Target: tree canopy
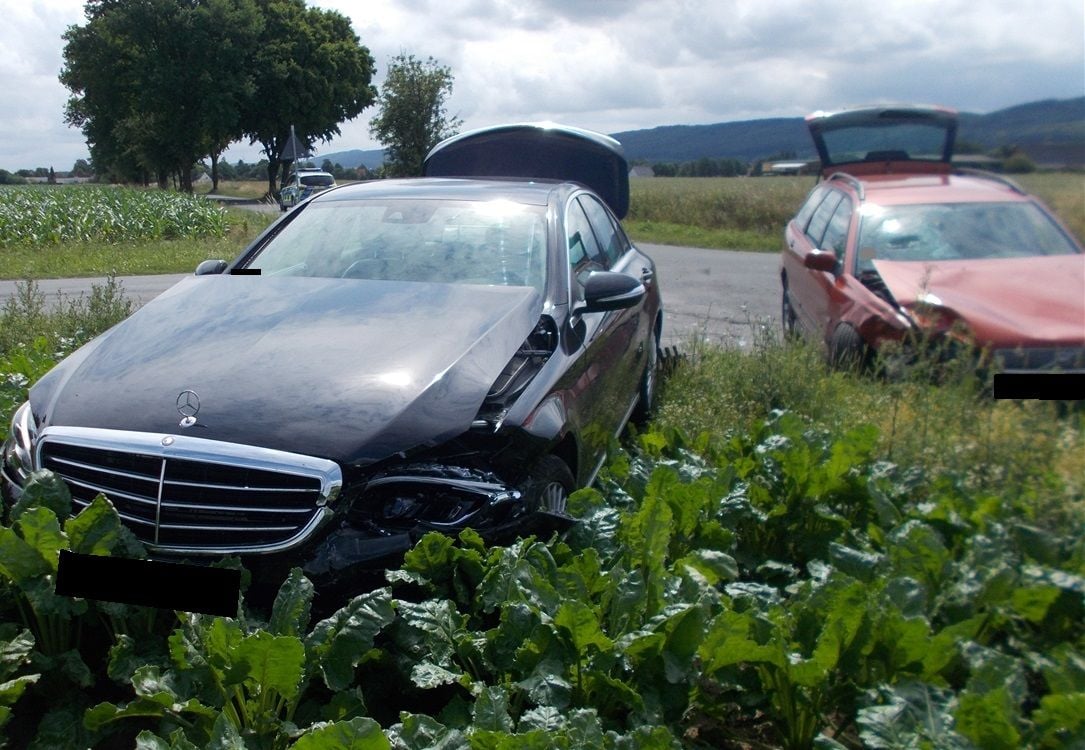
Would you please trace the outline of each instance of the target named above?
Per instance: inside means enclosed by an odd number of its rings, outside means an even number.
[[[370,122],[371,135],[385,146],[384,172],[391,176],[421,175],[424,158],[429,150],[441,140],[455,134],[462,123],[459,119],[448,115],[445,104],[446,98],[451,95],[453,78],[450,68],[440,65],[432,56],[423,61],[409,54],[400,54],[391,60],[378,101],[379,113]]]
[[[190,190],[193,164],[206,155],[214,162],[229,143],[245,137],[262,145],[269,159],[269,190],[273,188],[280,150],[292,123],[307,145],[339,134],[339,122],[356,116],[374,100],[372,57],[353,32],[348,19],[337,12],[308,8],[303,0],[86,0],[86,24],[67,29],[61,81],[72,93],[66,108],[66,121],[83,129],[96,170],[127,180],[157,179],[161,185],[174,176],[183,189]]]

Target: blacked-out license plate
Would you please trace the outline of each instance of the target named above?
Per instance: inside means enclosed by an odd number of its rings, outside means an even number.
[[[168,562],[87,555],[61,549],[55,589],[58,595],[234,617],[237,613],[240,584],[240,571]]]

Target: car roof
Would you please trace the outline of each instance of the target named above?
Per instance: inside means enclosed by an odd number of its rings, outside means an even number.
[[[997,174],[969,173],[937,174],[881,174],[857,176],[846,174],[842,178],[832,180],[835,184],[848,183],[859,193],[861,201],[886,205],[903,204],[1001,202],[1026,202],[1031,200],[1030,196],[1013,182]]]
[[[547,206],[553,192],[561,190],[571,191],[580,187],[573,184],[547,180],[528,181],[507,179],[441,178],[406,178],[400,179],[378,180],[349,184],[319,194],[313,199],[321,203],[367,199],[465,200],[470,201],[506,200],[527,205]]]

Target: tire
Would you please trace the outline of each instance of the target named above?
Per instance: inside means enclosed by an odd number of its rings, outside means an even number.
[[[555,455],[546,455],[539,460],[531,470],[521,489],[524,494],[528,512],[540,511],[567,516],[567,499],[575,488],[575,481],[571,471],[566,463]]]
[[[834,329],[828,344],[828,355],[830,365],[836,369],[851,370],[857,370],[865,364],[867,357],[867,348],[865,342],[855,328],[847,324],[840,324]]]
[[[783,330],[784,342],[796,339],[798,334],[796,326],[796,315],[790,300],[787,286],[785,285],[782,292],[781,321]]]
[[[638,401],[631,418],[634,423],[642,426],[650,420],[654,411],[658,382],[660,355],[658,337],[654,326],[648,342],[648,358],[638,388]]]

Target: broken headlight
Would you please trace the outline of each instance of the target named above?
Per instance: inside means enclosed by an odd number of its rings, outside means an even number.
[[[500,425],[509,406],[523,391],[555,351],[558,343],[558,334],[556,325],[551,317],[544,315],[539,320],[536,326],[528,336],[494,382],[490,389],[474,423],[473,427],[495,429]]]

